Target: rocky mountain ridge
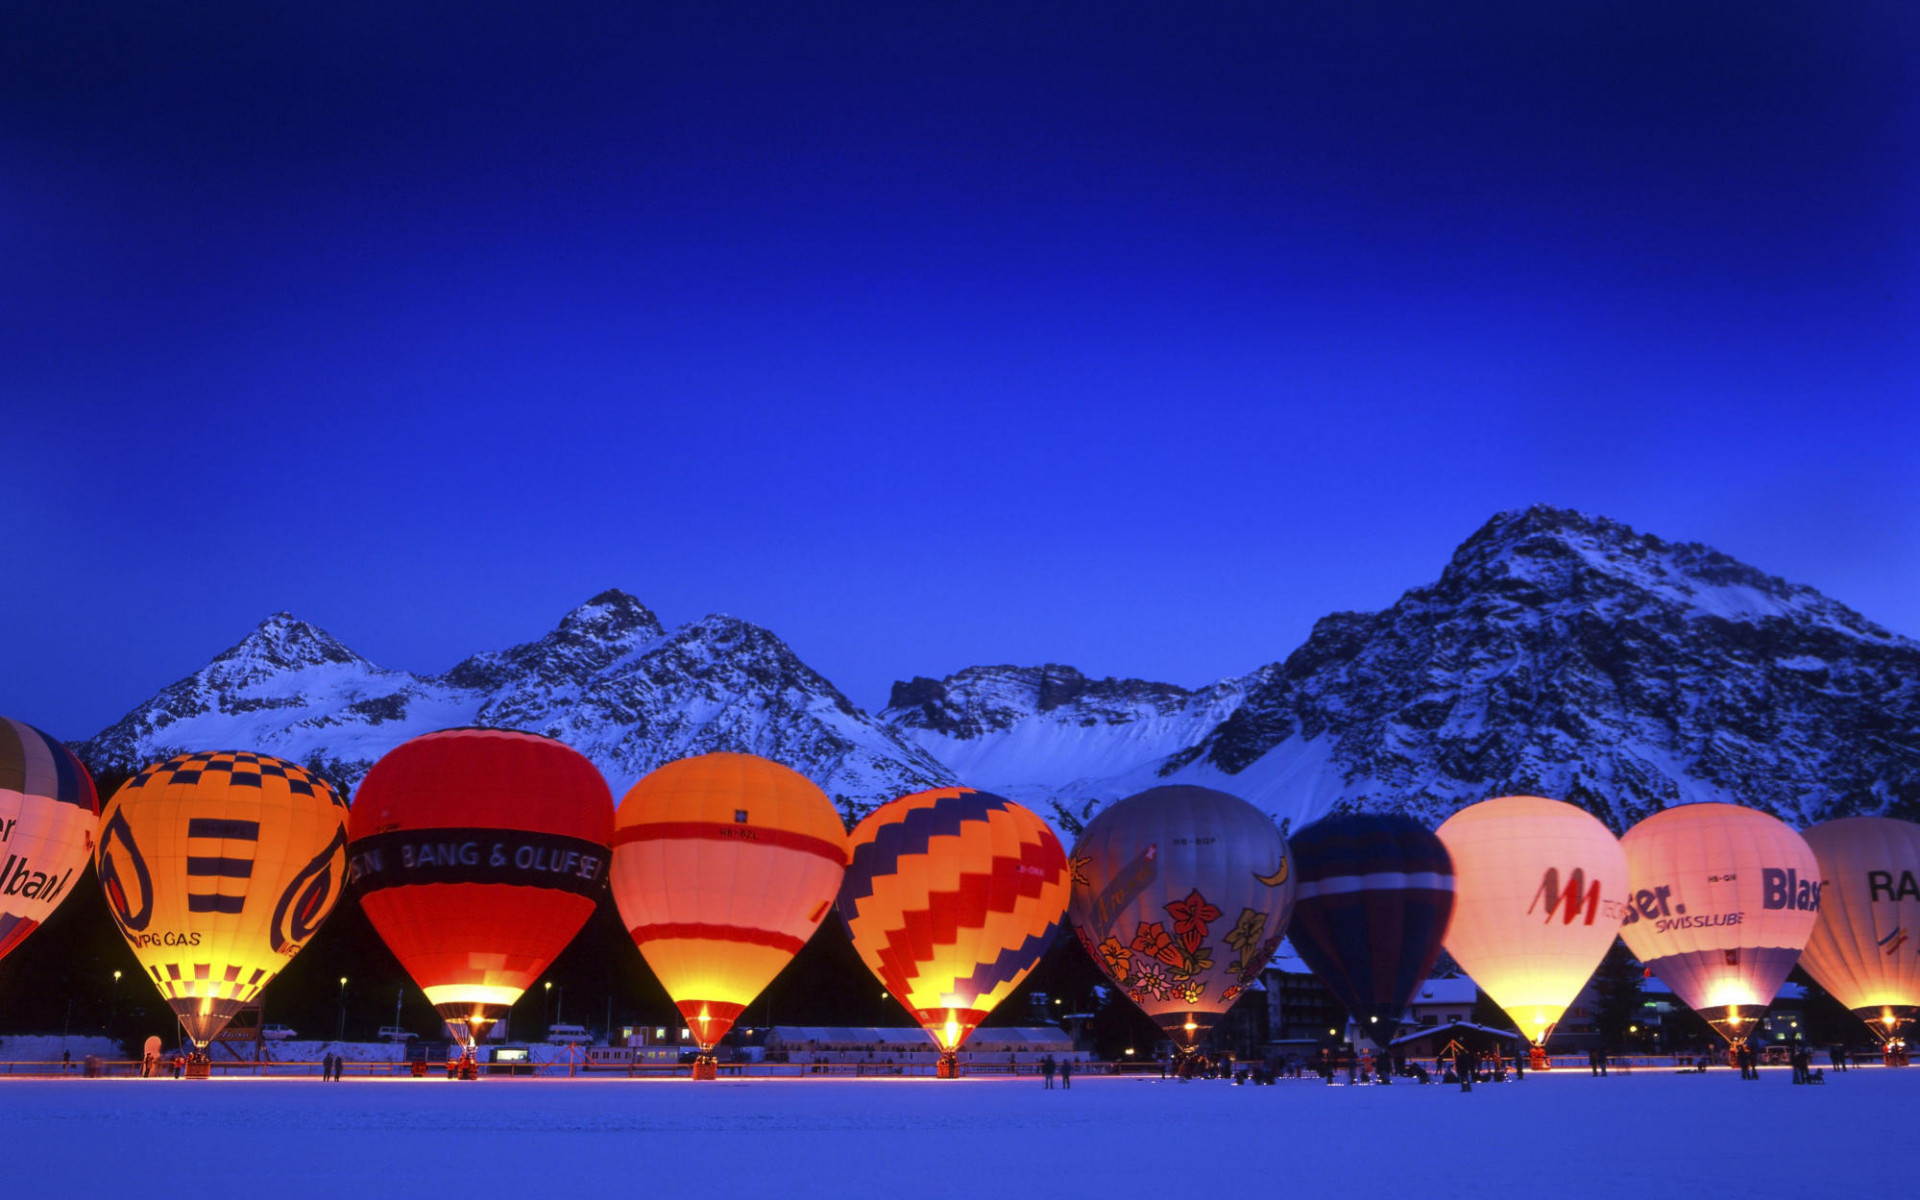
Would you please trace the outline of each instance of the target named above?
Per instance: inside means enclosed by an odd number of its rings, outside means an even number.
[[[596,761],[619,791],[662,761],[714,749],[750,750],[789,764],[822,784],[850,817],[905,791],[964,780],[1040,807],[1069,835],[1102,804],[1158,782],[1194,782],[1240,794],[1292,825],[1339,807],[1407,810],[1434,821],[1483,797],[1525,791],[1577,801],[1619,829],[1665,805],[1713,798],[1754,805],[1800,824],[1853,811],[1920,815],[1920,648],[1812,589],[1775,578],[1702,545],[1666,542],[1605,519],[1539,506],[1496,516],[1458,548],[1435,583],[1413,589],[1380,613],[1333,613],[1287,658],[1199,689],[1131,679],[1090,679],[1068,665],[994,666],[899,682],[881,713],[864,713],[766,629],[718,615],[669,631],[636,598],[614,590],[592,598],[540,640],[470,658],[438,677],[379,668],[315,627],[280,613],[195,675],[173,685],[81,748],[95,765],[127,768],[179,748],[242,745],[311,762],[351,785],[384,750],[419,732],[455,724],[506,725],[559,736]]]
[[[205,668],[171,686],[78,749],[95,770],[126,770],[182,750],[216,746],[254,749],[306,763],[351,788],[386,750],[419,733],[461,724],[519,728],[559,738],[590,757],[608,778],[617,799],[633,781],[669,760],[716,750],[742,750],[790,763],[822,785],[851,816],[883,798],[953,781],[945,768],[863,713],[768,631],[736,618],[713,615],[670,632],[634,597],[616,590],[602,593],[565,616],[554,630],[535,641],[471,657],[436,677],[378,667],[311,624],[277,613]]]

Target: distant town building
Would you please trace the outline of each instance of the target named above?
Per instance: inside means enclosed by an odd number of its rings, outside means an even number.
[[[1322,1042],[1345,1024],[1345,1012],[1331,994],[1294,951],[1289,942],[1283,941],[1258,980],[1264,988],[1265,1036],[1260,1040],[1269,1044]]]

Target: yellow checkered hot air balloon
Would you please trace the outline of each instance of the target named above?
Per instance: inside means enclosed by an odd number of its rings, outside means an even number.
[[[110,910],[133,951],[193,1041],[204,1048],[310,939],[340,897],[346,871],[345,803],[326,782],[294,764],[262,754],[229,752],[183,754],[144,769],[117,792],[104,812],[94,861]]]
[[[957,1051],[971,1033],[1038,963],[1063,921],[1070,891],[1066,857],[1055,835],[1037,815],[1007,799],[968,788],[944,788],[907,796],[880,807],[858,825],[851,836],[852,856],[837,904],[856,950],[873,973],[915,1016],[942,1049],[941,1074],[954,1073]]]
[[[841,882],[848,853],[846,832],[829,798],[801,774],[748,753],[716,753],[668,763],[630,788],[616,813],[611,887],[623,918],[647,962],[680,1009],[703,1050],[710,1050],[751,1002],[807,942],[831,906]]]

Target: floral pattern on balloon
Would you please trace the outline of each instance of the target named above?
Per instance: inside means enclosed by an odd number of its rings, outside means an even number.
[[[1195,1049],[1271,958],[1291,913],[1294,889],[1286,844],[1272,818],[1236,797],[1203,788],[1172,786],[1150,790],[1111,805],[1086,826],[1069,859],[1073,881],[1072,922],[1091,958],[1116,985],[1182,1049]]]

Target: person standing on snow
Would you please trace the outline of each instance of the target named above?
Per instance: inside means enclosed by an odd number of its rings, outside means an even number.
[[[1059,1065],[1062,1090],[1070,1088],[1073,1065],[1070,1057],[1063,1057]]]
[[[1041,1066],[1045,1089],[1052,1090],[1056,1065],[1053,1055],[1047,1054],[1043,1059]]]

